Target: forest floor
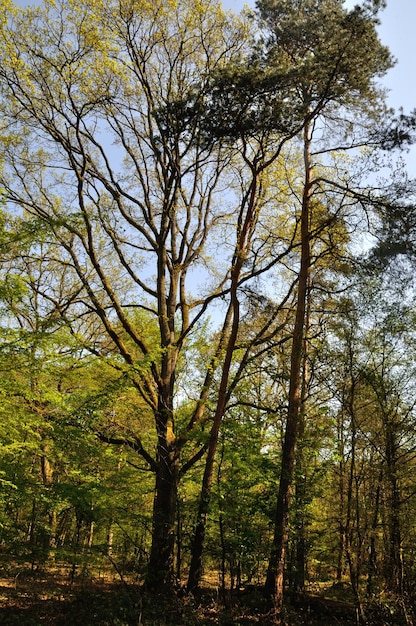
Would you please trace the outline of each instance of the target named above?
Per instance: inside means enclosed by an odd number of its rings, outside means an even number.
[[[74,579],[65,572],[31,572],[26,570],[14,575],[0,575],[0,626],[7,626],[224,626],[271,626],[274,622],[260,590],[253,587],[239,592],[229,592],[221,598],[215,588],[206,588],[201,591],[198,601],[185,595],[167,603],[153,599],[151,603],[141,596],[138,584],[116,581],[104,576],[95,578],[78,576]],[[345,599],[330,597],[320,594],[307,594],[287,608],[284,621],[286,626],[352,626],[357,624],[356,611],[346,592]],[[395,620],[384,618],[380,621],[367,622],[379,626],[402,623]]]

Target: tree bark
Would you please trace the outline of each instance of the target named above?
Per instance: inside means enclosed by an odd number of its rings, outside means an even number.
[[[161,462],[161,467],[156,476],[156,482],[153,515],[152,532],[152,543],[146,581],[146,588],[151,591],[158,591],[171,587],[174,582],[173,576],[174,568],[174,546],[177,488],[177,479],[178,473],[176,464],[165,457]]]
[[[386,475],[388,482],[389,495],[388,518],[389,551],[387,557],[387,561],[388,565],[386,575],[386,580],[388,588],[394,593],[401,597],[404,591],[403,584],[404,580],[402,546],[401,513],[401,503],[400,488],[397,473],[397,450],[398,446],[395,433],[394,423],[391,422],[391,416],[386,417]]]
[[[214,464],[218,441],[219,431],[227,402],[227,388],[233,353],[239,325],[239,304],[236,294],[238,273],[233,282],[232,299],[230,306],[233,310],[233,321],[230,336],[227,345],[221,379],[218,400],[211,430],[203,478],[195,531],[193,539],[191,561],[187,585],[188,591],[194,593],[198,588],[202,574],[202,558],[206,526],[209,508],[213,480]]]
[[[383,478],[383,469],[381,469],[379,473],[375,495],[374,509],[372,519],[370,534],[368,561],[367,590],[367,595],[370,599],[375,592],[374,580],[377,572],[377,550],[376,543],[377,531],[380,509],[380,501],[381,489]]]
[[[288,409],[282,453],[281,470],[274,525],[274,536],[265,585],[265,594],[274,601],[277,623],[279,623],[283,606],[284,572],[289,531],[289,516],[291,496],[291,490],[295,459],[295,453],[298,430],[299,412],[301,397],[301,377],[306,311],[307,293],[310,264],[310,236],[309,232],[310,210],[310,203],[312,191],[312,183],[311,176],[312,172],[310,146],[311,142],[311,133],[310,123],[306,122],[304,130],[304,157],[305,175],[301,217],[301,254],[296,312],[292,343],[291,356]]]
[[[55,559],[56,538],[57,526],[57,514],[52,502],[48,512],[49,522],[49,530],[48,535],[45,539],[45,544],[44,548],[47,553],[47,559],[53,563]],[[53,485],[53,473],[52,466],[49,459],[49,446],[46,444],[41,446],[42,450],[41,463],[41,467],[42,481],[45,487],[50,490]]]
[[[230,299],[229,309],[232,315],[231,329],[226,346],[216,408],[211,429],[202,485],[196,525],[192,546],[192,554],[187,586],[188,590],[193,593],[197,590],[202,574],[202,558],[206,526],[209,508],[213,478],[214,464],[221,422],[229,399],[229,394],[227,390],[229,381],[234,349],[236,344],[240,321],[240,305],[238,297],[238,287],[245,258],[246,259],[256,222],[256,207],[255,202],[257,186],[256,171],[253,167],[253,178],[248,196],[248,205],[244,216],[244,204],[241,208],[239,219],[240,227],[234,254],[231,276]]]
[[[294,591],[303,591],[305,585],[307,551],[306,528],[307,485],[304,448],[305,444],[306,406],[308,391],[309,374],[308,361],[308,344],[307,335],[309,334],[310,320],[310,297],[307,300],[307,308],[305,314],[304,350],[302,362],[301,395],[298,422],[298,445],[296,455],[295,506],[295,516],[294,557],[292,561],[292,570],[291,585]],[[309,279],[308,292],[310,292],[310,281]]]
[[[157,427],[158,431],[157,463],[152,524],[152,543],[146,579],[146,588],[150,591],[169,591],[174,585],[174,555],[177,496],[179,477],[179,454],[175,444],[173,433],[170,428],[171,410],[160,411]]]

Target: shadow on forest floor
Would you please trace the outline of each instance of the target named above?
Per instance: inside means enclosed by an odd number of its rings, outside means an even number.
[[[185,595],[167,603],[161,600],[149,602],[141,598],[140,587],[135,583],[127,584],[104,578],[94,579],[80,577],[72,582],[66,573],[38,573],[23,571],[16,576],[8,575],[0,576],[0,626],[169,626],[271,626],[273,622],[261,592],[255,588],[227,594],[223,599],[218,596],[215,589],[203,589],[198,601]],[[316,595],[306,595],[296,605],[287,609],[285,622],[286,626],[352,626],[356,624],[356,614],[353,604],[347,601],[333,600]],[[401,623],[399,621],[377,621],[378,626]]]

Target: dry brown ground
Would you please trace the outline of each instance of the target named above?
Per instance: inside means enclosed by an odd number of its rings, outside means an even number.
[[[38,626],[42,625],[53,626],[103,626],[107,625],[122,626],[129,626],[138,622],[137,614],[139,593],[137,585],[122,583],[109,576],[99,576],[93,579],[85,576],[72,577],[69,571],[59,570],[44,572],[31,572],[26,570],[0,577],[0,626]]]
[[[269,626],[274,622],[260,590],[253,588],[240,592],[228,593],[224,598],[213,588],[204,589],[197,601],[184,594],[167,602],[153,597],[151,602],[142,597],[138,584],[133,582],[121,582],[108,575],[94,578],[78,576],[71,581],[70,573],[63,570],[39,573],[24,570],[19,573],[0,576],[0,626],[120,626]],[[286,624],[292,626],[351,626],[356,623],[353,607],[347,602],[333,603],[317,596],[310,596],[310,601],[300,601],[296,607],[288,610],[286,616]]]

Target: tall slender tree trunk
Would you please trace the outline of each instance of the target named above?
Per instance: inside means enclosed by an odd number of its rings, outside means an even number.
[[[350,456],[350,461],[346,499],[345,543],[345,553],[349,571],[351,587],[353,592],[358,613],[359,623],[365,623],[365,618],[364,609],[361,601],[360,584],[360,579],[362,564],[362,547],[363,543],[360,527],[360,508],[359,487],[357,479],[356,457],[357,449],[357,424],[354,406],[355,394],[355,381],[352,377],[349,404],[349,410],[351,421],[350,427],[351,431]]]
[[[296,592],[304,589],[305,585],[307,550],[306,531],[306,517],[307,485],[305,461],[304,447],[304,443],[306,420],[306,402],[308,391],[309,374],[308,367],[308,346],[307,335],[309,334],[310,320],[310,298],[307,298],[307,305],[305,323],[305,331],[301,386],[301,398],[299,412],[298,437],[298,444],[296,453],[295,504],[295,518],[294,523],[295,529],[294,544],[294,557],[292,561],[292,568],[291,585]],[[307,288],[310,294],[310,280]]]
[[[336,578],[337,582],[341,582],[343,574],[345,558],[346,535],[345,512],[346,471],[345,462],[345,433],[344,410],[341,410],[338,416],[337,430],[338,452],[339,456],[338,475],[338,492],[339,496],[338,513],[338,534],[337,563]]]
[[[386,579],[388,587],[391,591],[401,597],[404,591],[404,572],[402,548],[401,509],[401,501],[399,481],[397,475],[397,468],[398,464],[397,459],[397,443],[393,424],[388,422],[386,426],[386,475],[388,482],[389,495],[388,518],[388,526],[389,552],[387,556],[388,565],[386,574]]]
[[[310,263],[310,237],[309,232],[310,210],[310,203],[312,191],[312,170],[310,148],[311,141],[310,130],[310,123],[306,123],[304,131],[304,157],[305,175],[301,217],[301,255],[298,286],[298,293],[291,354],[288,410],[282,452],[281,470],[274,525],[274,536],[265,585],[265,592],[268,597],[273,598],[276,615],[276,622],[280,623],[283,604],[284,572],[289,530],[289,517],[291,494],[291,488],[293,476],[301,397],[301,377],[306,311],[307,294]]]
[[[205,536],[205,532],[210,501],[213,478],[214,464],[221,422],[228,402],[228,386],[234,350],[236,344],[240,321],[240,304],[238,298],[238,287],[244,262],[247,257],[256,222],[256,207],[255,202],[257,186],[256,172],[253,168],[253,178],[250,191],[247,198],[247,208],[245,214],[242,207],[239,217],[240,227],[234,255],[231,277],[230,298],[230,310],[232,314],[232,320],[231,329],[226,346],[216,407],[211,430],[202,484],[196,526],[192,546],[192,552],[187,587],[189,591],[195,592],[198,587],[202,574],[202,558]]]
[[[48,535],[45,539],[45,544],[44,548],[47,553],[47,559],[52,562],[55,560],[56,537],[57,527],[57,515],[55,507],[51,505],[48,512],[49,522],[49,530]],[[49,459],[49,446],[45,444],[42,447],[41,467],[42,481],[45,487],[50,490],[53,485],[53,473],[52,466]]]
[[[192,552],[187,587],[189,591],[194,593],[198,588],[202,574],[202,557],[205,537],[205,533],[210,501],[214,470],[214,464],[218,441],[219,431],[228,399],[227,390],[233,352],[236,340],[239,323],[239,305],[236,293],[237,282],[236,280],[232,295],[233,321],[230,336],[227,345],[221,379],[219,393],[210,436],[202,484],[196,526],[192,546]]]
[[[179,581],[181,580],[182,563],[182,549],[183,539],[182,516],[182,510],[180,498],[178,497],[176,508],[176,562],[175,566],[176,576],[176,580]]]
[[[374,581],[377,571],[377,549],[376,542],[377,532],[380,510],[380,503],[381,489],[383,478],[383,469],[381,469],[379,473],[376,490],[374,507],[370,533],[370,538],[368,556],[367,594],[370,599],[376,591]]]

